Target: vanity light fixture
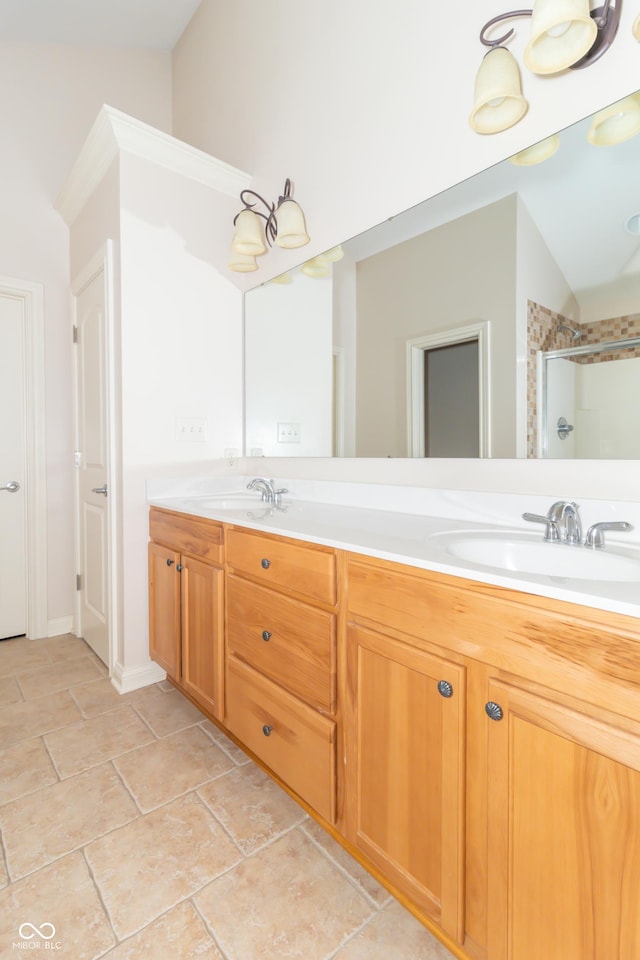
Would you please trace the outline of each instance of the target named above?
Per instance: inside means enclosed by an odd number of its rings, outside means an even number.
[[[589,143],[598,146],[609,146],[623,142],[640,133],[640,94],[636,93],[617,102],[598,112],[594,115],[587,136]]]
[[[337,262],[343,258],[344,254],[343,247],[339,245],[320,254],[303,264],[300,271],[306,276],[316,278],[321,278],[329,276],[331,271],[331,264]]]
[[[633,35],[636,40],[640,41],[640,13],[634,22],[632,29]]]
[[[515,10],[500,14],[487,21],[480,32],[480,42],[489,48],[476,77],[473,109],[469,119],[471,127],[478,133],[489,134],[503,131],[517,123],[527,112],[528,104],[522,93],[520,70],[514,57],[504,45],[514,34],[513,28],[500,37],[489,39],[486,33],[503,20],[526,17],[531,17],[531,35],[524,52],[524,63],[534,74],[545,75],[558,73],[568,68],[576,69],[588,66],[600,57],[611,45],[618,29],[623,0],[604,0],[602,5],[591,11],[588,0],[534,0],[533,9]]]
[[[268,249],[274,242],[282,248],[291,249],[303,246],[309,242],[303,211],[291,195],[291,181],[287,178],[281,195],[276,203],[269,203],[262,196],[251,190],[243,190],[239,197],[244,206],[234,219],[235,231],[231,246],[230,269],[239,272],[250,272],[259,268],[255,258],[266,253]],[[266,212],[256,208],[260,203]]]
[[[520,166],[532,166],[548,159],[558,150],[560,143],[560,138],[556,133],[550,137],[535,144],[530,147],[523,150],[508,159],[513,165]]]

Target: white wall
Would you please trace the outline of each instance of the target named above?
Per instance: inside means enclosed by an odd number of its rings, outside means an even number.
[[[246,398],[246,446],[248,450],[259,448],[265,456],[287,455],[290,450],[301,456],[330,456],[332,451],[331,421],[332,403],[332,318],[333,286],[331,278],[310,278],[296,270],[290,284],[268,284],[251,291],[246,300],[245,319],[247,333],[245,358],[247,383]],[[299,443],[279,442],[278,423],[299,424]]]
[[[73,607],[73,565],[71,359],[69,305],[69,245],[67,228],[53,205],[102,103],[107,102],[164,130],[171,129],[171,56],[159,52],[9,43],[0,43],[0,88],[3,92],[2,113],[3,135],[0,156],[0,196],[3,228],[0,234],[0,259],[3,275],[44,283],[45,301],[47,496],[48,526],[48,618],[50,623],[70,620]]]

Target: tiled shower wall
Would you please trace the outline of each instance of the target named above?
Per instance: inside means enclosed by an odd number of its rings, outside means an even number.
[[[537,447],[537,352],[554,350],[640,336],[640,313],[593,322],[582,325],[532,301],[528,301],[527,338],[528,351],[527,356],[527,458],[535,458]],[[574,362],[587,363],[604,362],[623,358],[623,351],[612,351],[585,357],[576,357]],[[569,331],[558,332],[558,325],[565,323],[583,332],[580,341],[574,341]],[[640,347],[624,351],[624,357],[640,357]]]

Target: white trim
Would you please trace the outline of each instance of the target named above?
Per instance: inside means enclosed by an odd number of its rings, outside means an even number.
[[[333,370],[334,376],[333,391],[334,413],[333,421],[335,432],[333,440],[333,456],[344,457],[345,441],[345,349],[339,346],[333,346]]]
[[[73,617],[71,616],[53,619],[48,621],[47,632],[46,637],[54,637],[66,634],[74,633],[73,626]]]
[[[406,346],[407,412],[407,457],[425,457],[424,435],[424,411],[425,407],[424,386],[424,352],[438,347],[458,344],[474,340],[478,340],[479,414],[479,458],[491,457],[490,375],[490,321],[481,321],[407,340]]]
[[[55,207],[68,225],[72,224],[121,151],[142,158],[168,170],[182,175],[224,194],[235,197],[251,184],[251,175],[213,157],[205,152],[107,105],[103,105],[76,160],[66,183],[56,201]]]
[[[111,679],[112,684],[121,695],[166,679],[166,672],[153,661],[149,661],[146,665],[130,668],[125,668],[119,662],[115,664]]]
[[[120,511],[117,450],[118,446],[116,407],[117,390],[115,380],[115,335],[113,277],[113,242],[108,239],[74,279],[71,284],[71,324],[76,326],[77,312],[77,299],[82,290],[103,272],[104,292],[105,326],[104,359],[105,365],[107,433],[108,443],[107,483],[109,494],[107,502],[108,584],[108,606],[109,670],[111,675],[116,657],[120,604],[120,587],[119,572],[122,567],[117,535]],[[79,570],[80,546],[79,501],[80,497],[78,471],[74,470],[74,557],[75,571]],[[74,405],[74,448],[78,446],[78,377],[77,350],[72,346],[73,391]],[[76,590],[73,616],[74,632],[81,634],[80,593]]]
[[[45,349],[44,338],[44,288],[42,283],[0,277],[0,290],[3,295],[21,300],[23,307],[24,378],[25,388],[25,495],[26,519],[27,635],[33,639],[47,637],[47,587],[48,567],[46,491],[46,445]]]

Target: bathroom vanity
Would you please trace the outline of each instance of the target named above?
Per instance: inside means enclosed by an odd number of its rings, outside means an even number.
[[[151,654],[178,688],[220,725],[460,957],[494,960],[627,960],[640,954],[640,829],[640,619],[627,614],[623,600],[605,597],[600,608],[553,597],[563,586],[515,588],[496,574],[475,576],[468,565],[444,563],[441,544],[462,525],[435,519],[421,531],[420,518],[361,509],[362,535],[358,545],[354,510],[315,504],[279,511],[241,501],[201,498],[151,501],[149,546]],[[389,550],[390,536],[405,540],[405,555]],[[465,534],[482,533],[471,524],[462,524]],[[424,542],[434,543],[431,559],[425,552]],[[627,596],[640,585],[627,582]]]

